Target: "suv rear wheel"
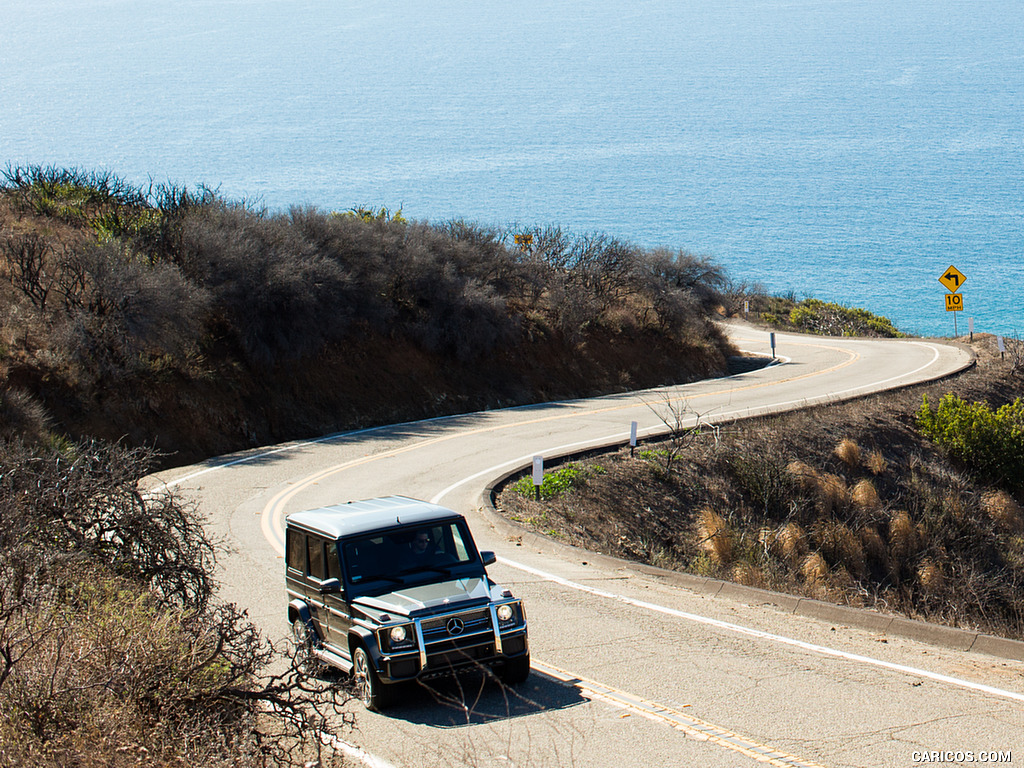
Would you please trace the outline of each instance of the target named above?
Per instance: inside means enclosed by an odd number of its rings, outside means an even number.
[[[316,631],[303,619],[299,617],[292,622],[292,631],[293,639],[296,645],[296,661],[299,669],[307,674],[313,675],[318,671],[320,664],[314,653],[314,649],[317,643]]]

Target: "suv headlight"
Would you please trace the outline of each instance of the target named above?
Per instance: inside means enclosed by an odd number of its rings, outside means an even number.
[[[525,623],[525,617],[523,612],[522,603],[517,601],[506,603],[502,603],[495,608],[495,613],[500,629],[507,630]]]
[[[406,651],[415,647],[416,643],[411,624],[400,624],[387,627],[383,627],[377,630],[382,651],[386,652],[397,651]]]

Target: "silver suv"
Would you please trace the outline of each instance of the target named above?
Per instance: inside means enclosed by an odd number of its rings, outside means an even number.
[[[286,520],[286,574],[288,617],[297,643],[305,656],[352,674],[360,698],[368,709],[380,710],[394,700],[400,682],[450,674],[480,666],[491,668],[505,684],[516,685],[529,675],[530,661],[525,610],[521,601],[489,579],[484,567],[495,562],[494,552],[478,552],[464,517],[447,508],[395,495],[290,514]]]

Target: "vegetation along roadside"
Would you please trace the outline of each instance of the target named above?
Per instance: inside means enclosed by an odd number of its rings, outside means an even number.
[[[674,429],[667,439],[645,443],[631,456],[628,449],[571,462],[548,473],[538,502],[528,478],[506,485],[498,499],[499,510],[515,522],[563,541],[639,562],[854,606],[862,606],[1024,640],[1024,512],[1019,501],[1024,482],[1024,406],[1019,398],[1024,380],[1019,344],[1014,339],[1009,357],[998,354],[994,337],[977,337],[979,364],[950,380],[801,412],[735,423]],[[680,416],[663,402],[650,403],[669,426]]]

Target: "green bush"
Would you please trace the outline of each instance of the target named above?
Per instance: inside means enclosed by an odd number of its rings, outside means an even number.
[[[980,402],[969,403],[953,394],[946,394],[933,412],[926,397],[918,414],[918,424],[923,433],[973,470],[997,482],[1002,482],[1017,488],[1024,487],[1024,402],[1020,398],[993,411],[988,404]]]
[[[585,471],[576,463],[571,463],[545,474],[540,489],[541,498],[550,499],[570,491],[584,479]],[[531,476],[523,476],[513,486],[514,490],[522,496],[529,497],[535,495],[535,487]]]
[[[846,307],[835,303],[829,303],[816,299],[806,299],[798,304],[790,311],[789,320],[794,327],[811,332],[842,336],[863,335],[890,337],[899,337],[903,335],[886,318],[877,316],[863,309]]]

